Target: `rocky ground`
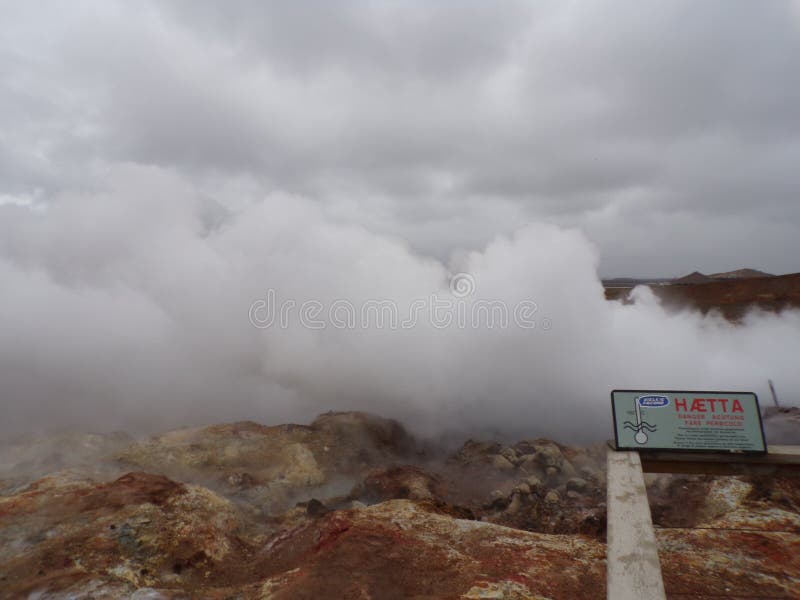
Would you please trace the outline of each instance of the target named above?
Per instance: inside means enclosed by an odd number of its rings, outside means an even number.
[[[572,599],[605,597],[605,447],[574,448],[537,438],[511,444],[469,440],[453,451],[417,441],[397,422],[359,413],[329,413],[308,425],[265,426],[248,422],[178,430],[139,441],[124,435],[69,434],[22,439],[0,448],[0,598],[85,598],[440,599]],[[758,598],[800,598],[800,482],[791,478],[772,479],[647,476],[666,586],[671,597]]]

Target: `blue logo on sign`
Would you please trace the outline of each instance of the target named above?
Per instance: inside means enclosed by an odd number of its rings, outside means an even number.
[[[649,395],[645,396],[638,397],[638,402],[641,407],[666,407],[669,403],[669,398],[665,396],[659,395]]]

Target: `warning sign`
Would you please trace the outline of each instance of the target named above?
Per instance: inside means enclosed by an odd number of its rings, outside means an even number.
[[[767,452],[757,395],[747,392],[663,391],[633,390],[614,390],[611,394],[616,446],[620,449],[736,452],[762,453]]]

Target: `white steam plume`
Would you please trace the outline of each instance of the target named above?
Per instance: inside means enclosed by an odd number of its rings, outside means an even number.
[[[742,326],[692,313],[667,314],[647,289],[638,290],[633,306],[607,302],[596,273],[598,253],[579,231],[529,224],[509,238],[497,238],[482,251],[463,254],[452,265],[416,255],[401,241],[332,220],[310,200],[278,194],[252,202],[234,202],[234,192],[220,192],[220,203],[210,203],[188,182],[164,170],[131,166],[110,168],[100,191],[64,196],[45,209],[14,205],[0,206],[0,366],[4,417],[0,421],[0,435],[53,427],[148,429],[249,418],[270,423],[308,419],[328,409],[358,409],[399,418],[428,433],[450,429],[494,429],[517,435],[542,435],[576,442],[607,438],[610,431],[609,391],[616,387],[764,390],[770,376],[786,398],[800,391],[800,313],[751,314]],[[424,308],[413,327],[403,326],[419,302],[432,298],[472,311],[476,301],[492,301],[476,324],[436,326]],[[358,311],[371,301],[392,301],[401,320],[395,328],[360,322],[341,330],[331,322],[329,308],[335,305],[346,322],[350,305]],[[297,303],[288,326],[255,327],[248,317],[255,300],[266,299],[270,289],[278,303],[291,299]],[[324,329],[311,329],[298,323],[298,306],[307,301],[319,302]],[[508,308],[510,320],[506,328],[485,326],[488,313],[499,304]],[[529,329],[514,323],[514,308],[526,306]],[[457,272],[462,278],[451,291],[451,276]]]

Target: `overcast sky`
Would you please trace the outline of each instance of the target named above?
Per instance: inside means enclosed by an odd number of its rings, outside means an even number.
[[[202,1],[102,2],[0,2],[0,203],[44,210],[68,196],[102,188],[108,173],[123,165],[154,167],[189,182],[213,224],[271,193],[318,203],[328,218],[399,238],[420,254],[444,259],[529,223],[543,221],[580,228],[600,251],[600,275],[679,275],[697,269],[710,272],[747,266],[779,273],[800,271],[800,3],[789,1],[441,1]],[[159,219],[159,209],[152,207],[141,219]]]

